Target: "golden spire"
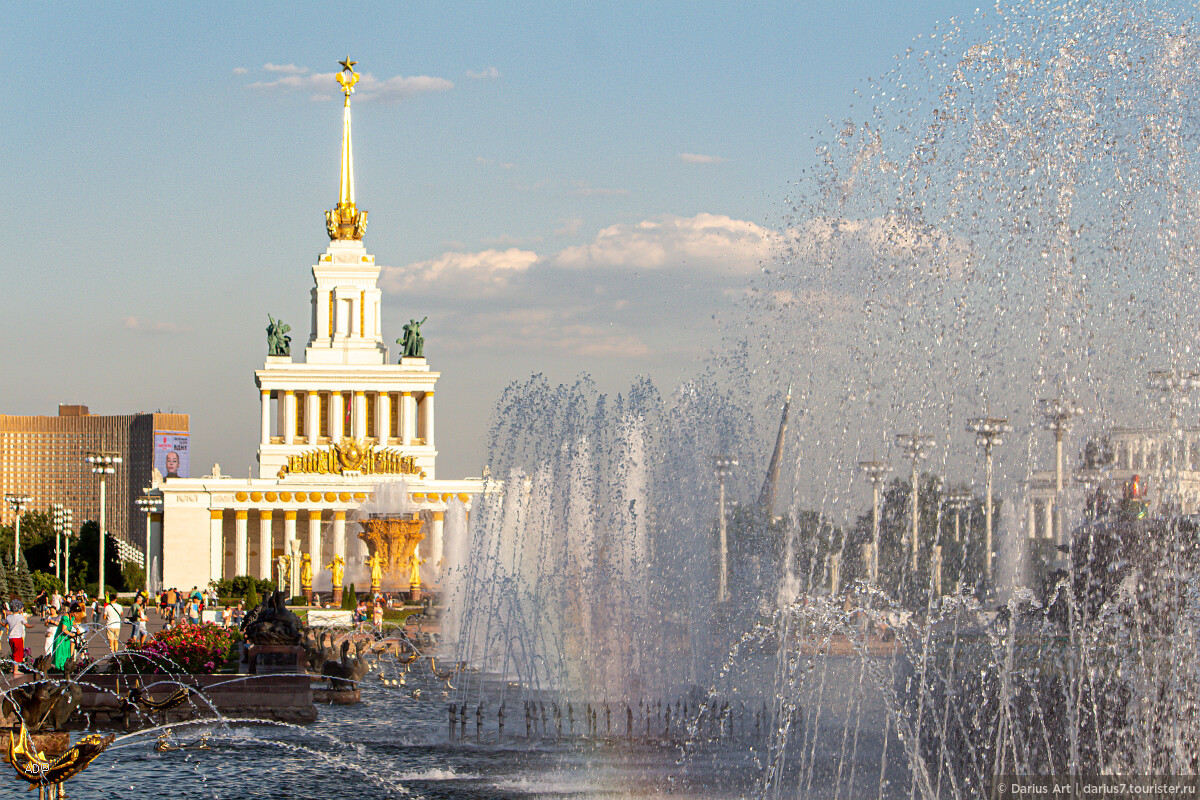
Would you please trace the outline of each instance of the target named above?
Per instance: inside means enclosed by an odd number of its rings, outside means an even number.
[[[343,119],[343,135],[342,142],[339,199],[335,209],[326,212],[327,230],[331,240],[362,240],[367,220],[367,211],[358,212],[355,203],[351,128],[350,97],[360,76],[352,69],[358,62],[353,61],[347,56],[345,60],[337,62],[344,68],[335,76],[345,96]]]

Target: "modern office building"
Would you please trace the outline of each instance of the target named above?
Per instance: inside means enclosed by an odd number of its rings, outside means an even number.
[[[135,500],[151,484],[154,467],[164,474],[174,465],[176,475],[186,476],[188,463],[189,415],[177,413],[142,413],[112,416],[90,414],[87,405],[60,405],[57,416],[0,415],[0,492],[26,495],[32,498],[25,511],[49,511],[52,504],[59,503],[73,510],[76,525],[99,518],[98,479],[84,459],[88,452],[111,451],[122,457],[122,463],[106,481],[106,527],[115,538],[143,550],[146,526],[138,515]],[[0,522],[11,525],[15,513],[7,504],[0,508]]]

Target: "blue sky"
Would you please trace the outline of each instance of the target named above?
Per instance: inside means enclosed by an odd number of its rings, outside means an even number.
[[[540,371],[557,383],[590,372],[604,390],[619,391],[640,373],[652,376],[664,391],[699,371],[748,279],[766,259],[790,184],[808,165],[827,121],[856,115],[854,90],[895,65],[895,56],[941,21],[975,15],[974,3],[856,3],[358,4],[25,4],[8,10],[0,50],[5,80],[2,207],[9,222],[0,315],[5,352],[0,411],[19,414],[54,413],[57,402],[85,402],[98,414],[172,409],[192,414],[194,471],[220,461],[226,474],[242,474],[254,459],[258,413],[252,371],[263,362],[267,313],[292,323],[294,343],[307,336],[309,269],[326,244],[322,212],[336,201],[340,108],[318,78],[349,52],[365,77],[354,110],[357,200],[371,215],[365,244],[385,270],[385,334],[394,339],[409,316],[425,316],[426,355],[439,371],[439,475],[479,474],[490,410],[501,386]]]

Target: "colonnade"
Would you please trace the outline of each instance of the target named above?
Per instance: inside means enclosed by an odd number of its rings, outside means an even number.
[[[346,436],[375,441],[382,445],[434,446],[434,390],[400,392],[275,390],[261,389],[261,444],[317,444],[335,442]],[[275,400],[275,433],[271,425],[272,400]]]
[[[249,575],[258,579],[273,578],[275,558],[281,554],[310,554],[314,575],[325,569],[335,556],[340,556],[351,572],[365,564],[369,554],[367,544],[357,537],[358,527],[346,510],[328,509],[231,508],[210,510],[210,573],[215,579]],[[426,510],[420,512],[425,521],[424,535],[418,552],[439,576],[444,550],[444,511]]]
[[[1172,446],[1171,437],[1164,434],[1159,437],[1118,437],[1114,443],[1116,461],[1115,468],[1136,471],[1152,471],[1172,466],[1191,471],[1200,470],[1200,433],[1185,430],[1184,436],[1177,446]]]

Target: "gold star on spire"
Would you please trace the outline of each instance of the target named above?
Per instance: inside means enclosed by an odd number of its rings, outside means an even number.
[[[343,67],[343,71],[349,71],[353,72],[353,67],[359,62],[355,61],[351,61],[348,55],[345,60],[337,62]]]

